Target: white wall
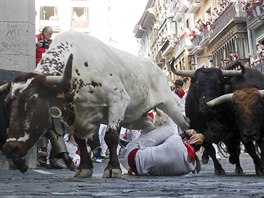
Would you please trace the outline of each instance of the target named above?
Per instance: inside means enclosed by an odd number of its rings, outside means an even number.
[[[0,64],[0,68],[5,69],[22,70],[27,71],[32,70],[35,66],[35,10],[34,8],[35,4],[35,0],[1,0],[0,3]]]

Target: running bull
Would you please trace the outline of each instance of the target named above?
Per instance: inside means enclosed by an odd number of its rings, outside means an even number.
[[[224,142],[226,145],[230,154],[229,160],[232,164],[236,164],[236,173],[240,174],[244,173],[239,162],[240,146],[239,138],[236,132],[237,128],[233,127],[233,118],[229,112],[230,108],[226,104],[210,109],[206,108],[206,102],[224,94],[225,94],[225,87],[230,84],[226,78],[232,76],[240,76],[244,74],[240,71],[223,70],[216,68],[200,68],[196,70],[186,70],[182,71],[174,69],[174,60],[171,64],[172,72],[178,75],[192,78],[191,79],[191,83],[186,100],[186,104],[185,108],[186,112],[186,116],[190,119],[190,127],[204,134],[206,140],[203,144],[205,151],[203,157],[208,155],[212,158],[214,165],[214,171],[216,175],[224,175],[225,172],[215,155],[215,150],[211,143]]]
[[[254,162],[256,170],[256,175],[264,175],[264,114],[263,91],[258,89],[264,89],[264,75],[256,69],[241,67],[244,75],[240,77],[235,77],[231,78],[231,86],[228,88],[231,93],[223,95],[208,102],[207,103],[208,106],[213,107],[226,103],[229,104],[232,111],[233,116],[235,120],[234,124],[236,124],[239,130],[238,133],[240,135],[240,139],[244,145],[247,151],[252,158]],[[261,152],[259,157],[256,152],[254,142],[256,142]]]
[[[172,94],[165,75],[159,67],[147,59],[135,56],[130,54],[113,48],[94,38],[83,33],[73,32],[64,32],[57,36],[53,41],[49,49],[34,71],[30,73],[23,73],[17,76],[10,85],[1,86],[0,90],[9,89],[9,94],[6,99],[9,103],[11,112],[8,138],[3,148],[5,155],[10,158],[21,157],[25,156],[28,150],[38,139],[44,132],[49,124],[48,118],[50,103],[58,94],[63,92],[65,96],[65,102],[71,106],[75,117],[72,123],[68,123],[71,130],[76,137],[84,139],[88,138],[97,126],[101,123],[107,124],[107,131],[105,137],[110,153],[110,159],[106,168],[105,168],[103,177],[121,177],[121,171],[117,153],[117,147],[119,139],[119,131],[121,126],[128,128],[141,129],[149,127],[152,123],[147,116],[147,112],[157,106],[172,118],[176,124],[184,130],[189,128],[188,119],[182,115],[180,110],[173,98]],[[75,176],[89,177],[92,176],[92,162],[89,157],[86,161],[87,167],[80,166]]]
[[[75,167],[70,157],[69,157],[67,149],[65,143],[64,144],[63,134],[57,134],[63,132],[60,130],[55,130],[59,127],[54,127],[54,123],[59,121],[56,120],[58,119],[53,118],[52,117],[53,123],[44,135],[49,138],[51,142],[55,157],[63,158],[63,159],[65,163],[70,170],[74,170],[76,168]],[[3,146],[6,141],[7,137],[7,131],[9,127],[9,108],[5,101],[5,98],[8,93],[4,93],[0,94],[0,150],[2,150]],[[7,83],[12,80],[15,76],[21,73],[21,71],[17,71],[0,69],[0,85]],[[20,158],[13,158],[13,161],[21,172],[25,172],[28,168],[24,159]],[[57,123],[56,126],[61,125],[61,123]]]

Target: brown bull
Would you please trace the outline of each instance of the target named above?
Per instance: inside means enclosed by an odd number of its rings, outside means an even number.
[[[254,162],[256,169],[256,174],[260,175],[264,175],[264,140],[264,104],[263,98],[264,92],[259,90],[255,88],[246,88],[244,89],[238,90],[233,93],[224,95],[213,100],[207,103],[210,106],[214,106],[226,102],[230,102],[232,109],[233,115],[235,118],[236,123],[239,129],[241,139],[247,151],[252,158]],[[261,153],[261,157],[258,156],[255,149],[254,142],[256,142],[260,149]]]

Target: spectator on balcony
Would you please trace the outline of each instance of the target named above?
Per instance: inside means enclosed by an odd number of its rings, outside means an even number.
[[[206,24],[204,20],[200,19],[198,22],[198,28],[201,33],[203,32],[206,27]]]
[[[235,55],[236,54],[231,52],[229,53],[230,59],[231,63],[232,62],[237,60]]]
[[[206,29],[209,31],[211,31],[211,26],[213,25],[212,18],[210,15],[206,21]]]
[[[229,57],[225,59],[224,62],[224,66],[226,66],[231,62]]]
[[[254,17],[258,16],[257,15],[255,8],[255,4],[254,4],[251,2],[247,2],[243,8],[246,12],[248,16],[254,15],[252,16]]]
[[[258,56],[254,55],[249,54],[251,55],[249,55],[250,60],[250,64],[251,66],[255,66],[259,60],[260,60]]]
[[[215,15],[218,17],[219,17],[221,13],[220,12],[218,9],[218,8],[215,7],[214,10]]]
[[[238,60],[240,58],[238,50],[237,52],[236,50],[235,55],[236,60]]]
[[[197,35],[196,34],[195,30],[192,30],[190,34],[189,33],[189,37],[191,41],[192,42],[193,42]]]
[[[219,64],[220,69],[224,68],[225,67],[224,60],[222,59],[220,59],[220,66]]]
[[[257,49],[258,56],[261,60],[264,59],[264,45],[262,44],[258,44]]]
[[[215,11],[213,11],[211,15],[212,21],[213,24],[217,19],[219,16],[217,12]],[[217,9],[217,8],[216,7],[216,9]]]

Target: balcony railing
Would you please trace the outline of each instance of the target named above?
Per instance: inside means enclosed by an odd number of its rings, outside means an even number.
[[[162,46],[160,50],[162,54],[162,56],[166,56],[171,52],[173,51],[174,47],[171,43],[170,40],[167,39]]]
[[[250,66],[258,70],[263,73],[264,73],[264,59],[262,59],[258,61],[251,64]]]
[[[232,61],[225,66],[224,69],[234,70],[240,67],[240,66],[235,63],[239,62],[246,67],[250,66],[249,65],[249,61],[251,60],[247,59],[237,59],[236,61]]]
[[[181,38],[179,41],[179,42],[176,43],[175,48],[175,57],[177,57],[181,54],[183,50],[187,48],[188,49],[192,48],[192,43],[189,37],[190,36],[185,33]]]
[[[212,29],[211,38],[215,37],[218,34],[224,29],[224,27],[231,23],[233,21],[237,21],[246,22],[246,13],[244,9],[243,10],[243,5],[241,2],[237,2],[235,3],[231,3],[226,9],[215,21],[212,27]]]
[[[247,16],[247,21],[248,29],[254,30],[255,29],[256,29],[264,24],[264,9],[260,7],[257,8],[253,10],[252,10],[251,14]]]

